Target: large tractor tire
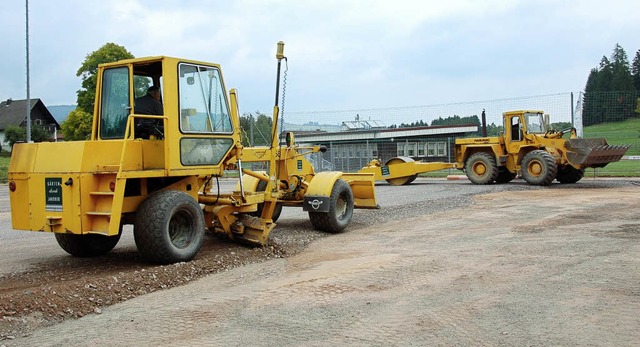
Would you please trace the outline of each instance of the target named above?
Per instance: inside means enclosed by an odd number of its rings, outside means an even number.
[[[138,208],[134,229],[134,236],[136,245],[139,251],[148,259],[155,262],[166,264],[192,260],[202,246],[205,230],[203,211],[197,201],[191,196],[184,192],[171,190],[157,192],[149,196]]]
[[[513,180],[516,176],[516,173],[514,173],[510,172],[507,168],[503,166],[504,167],[499,167],[498,172],[498,174],[495,180],[496,183],[501,184],[508,183]]]
[[[557,168],[556,159],[550,154],[543,150],[533,150],[524,157],[522,161],[521,168],[523,178],[530,184],[543,186],[550,185],[552,181],[556,178]]]
[[[276,203],[273,214],[271,219],[274,223],[277,221],[281,214],[283,206],[282,203]],[[255,212],[249,213],[249,215],[256,217],[261,217],[264,206],[264,203],[259,203]],[[258,184],[256,188],[256,192],[264,192],[266,188],[267,184],[267,182],[261,180]]]
[[[344,230],[348,225],[352,218],[354,207],[354,199],[352,190],[348,183],[342,179],[338,179],[334,184],[330,195],[329,208],[329,212],[315,212],[309,211],[310,220],[315,229],[331,233],[338,233]]]
[[[408,176],[389,179],[385,179],[389,184],[394,186],[407,185],[413,182],[417,178],[417,174]],[[407,157],[401,156],[403,157],[395,157],[391,159],[386,162],[385,166],[391,166],[395,164],[399,164],[409,162],[414,162],[414,159]]]
[[[499,172],[494,156],[488,153],[483,152],[479,152],[470,156],[466,162],[465,167],[465,171],[467,176],[472,183],[477,184],[484,185],[493,183],[498,176]]]
[[[570,165],[566,165],[558,170],[556,177],[556,180],[563,184],[570,184],[575,183],[582,179],[584,175],[584,169],[576,169]]]
[[[108,253],[115,247],[119,240],[121,233],[114,236],[107,236],[96,234],[86,234],[82,235],[78,234],[73,234],[55,233],[56,240],[62,249],[73,256],[80,257],[93,257],[103,255]]]

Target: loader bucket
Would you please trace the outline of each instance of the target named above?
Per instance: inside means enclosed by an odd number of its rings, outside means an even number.
[[[609,163],[619,161],[629,148],[629,145],[609,145],[605,138],[590,138],[588,139],[570,139],[566,141],[565,146],[567,158],[570,164],[584,168],[593,167],[604,167]]]

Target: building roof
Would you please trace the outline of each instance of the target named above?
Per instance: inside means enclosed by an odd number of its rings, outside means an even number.
[[[10,126],[20,126],[26,122],[26,100],[16,100],[8,99],[8,100],[0,102],[0,132]],[[34,99],[30,99],[30,106],[31,114],[33,115],[34,110],[38,110],[38,112],[46,118],[50,118],[50,123],[54,123],[59,130],[60,126],[41,100],[38,98]]]
[[[373,140],[396,140],[414,137],[429,136],[440,136],[455,135],[474,132],[478,131],[478,126],[471,124],[461,125],[429,126],[385,129],[377,129],[358,131],[325,132],[321,133],[305,134],[300,134],[294,131],[298,143],[316,143],[366,141]]]

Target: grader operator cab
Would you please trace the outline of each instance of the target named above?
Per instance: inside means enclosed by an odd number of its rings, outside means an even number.
[[[197,61],[161,56],[126,60],[100,65],[97,72],[97,90],[91,139],[87,141],[18,144],[14,146],[8,174],[13,228],[53,233],[59,245],[73,256],[97,256],[111,251],[119,240],[123,224],[134,224],[135,245],[145,257],[155,262],[170,263],[191,260],[200,249],[206,229],[227,234],[232,239],[259,245],[265,244],[283,205],[303,207],[315,228],[329,232],[340,232],[349,224],[354,208],[377,208],[372,175],[336,172],[316,173],[304,155],[324,149],[319,147],[302,148],[296,145],[290,133],[285,147],[278,139],[278,100],[283,44],[279,42],[277,51],[278,69],[271,146],[243,148],[236,90],[227,93],[219,65]],[[136,98],[143,96],[150,85],[161,89],[164,115],[136,114]],[[237,171],[239,177],[236,190],[223,194],[213,184],[229,170]],[[255,172],[242,167],[247,162],[267,162],[268,172]]]
[[[629,147],[628,145],[609,145],[604,138],[581,139],[576,137],[575,128],[558,131],[551,129],[543,111],[535,110],[507,111],[503,115],[505,133],[498,137],[468,138],[456,139],[455,146],[456,167],[465,171],[468,178],[475,184],[506,183],[515,178],[518,173],[531,185],[550,185],[554,179],[562,183],[575,183],[583,177],[585,169],[603,167],[612,162],[620,160]],[[566,132],[571,132],[571,137],[567,139],[562,137]]]

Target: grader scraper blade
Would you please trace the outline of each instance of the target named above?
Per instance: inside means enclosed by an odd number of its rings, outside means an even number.
[[[579,165],[584,168],[593,167],[604,167],[609,163],[619,161],[629,148],[629,145],[609,145],[605,138],[594,138],[590,139],[570,139],[566,141],[566,154],[567,158],[572,165]]]

